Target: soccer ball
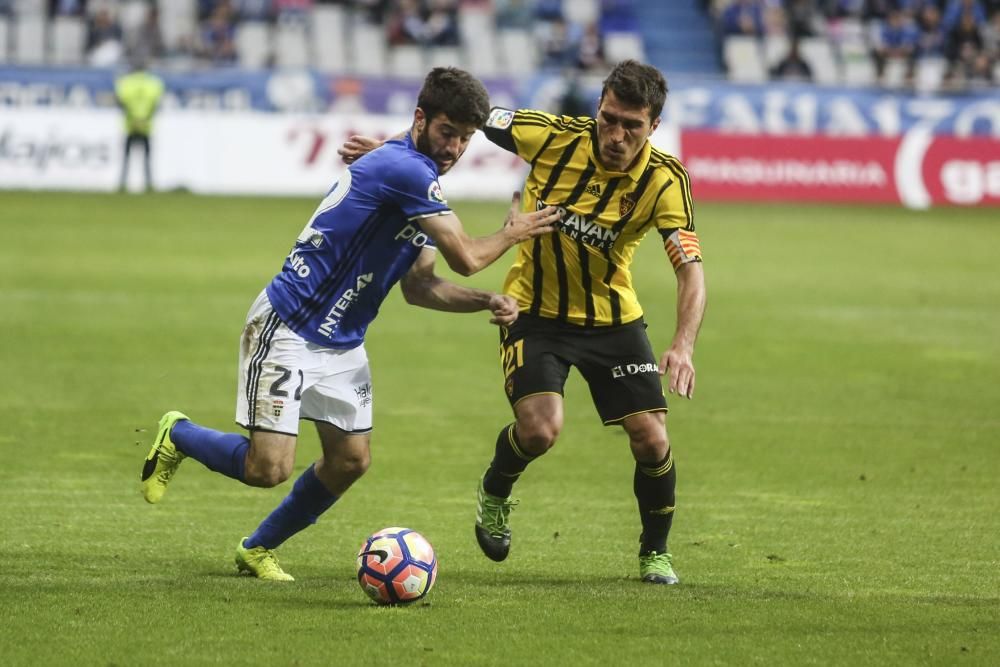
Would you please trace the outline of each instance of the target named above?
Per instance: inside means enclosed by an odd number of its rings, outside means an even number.
[[[357,554],[357,573],[359,584],[372,600],[381,605],[394,605],[411,603],[424,597],[431,589],[436,580],[437,562],[433,548],[423,536],[412,530],[400,527],[389,527],[376,532],[366,539]]]

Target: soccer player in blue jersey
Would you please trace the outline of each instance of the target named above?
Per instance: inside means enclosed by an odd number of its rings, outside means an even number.
[[[294,244],[281,269],[251,306],[241,338],[236,422],[250,434],[222,433],[196,424],[176,410],[164,414],[141,476],[144,499],[158,503],[181,462],[190,456],[212,470],[252,486],[273,487],[289,478],[294,464],[299,419],[315,421],[323,453],[296,481],[290,493],[251,535],[238,543],[235,560],[239,570],[265,580],[288,581],[294,579],[279,566],[273,549],[318,519],[368,469],[372,408],[372,383],[363,335],[390,289],[398,282],[409,304],[451,312],[491,311],[493,324],[508,325],[518,317],[517,303],[507,296],[450,283],[434,274],[435,249],[461,275],[471,275],[493,262],[514,244],[550,231],[558,213],[551,207],[533,213],[521,213],[517,194],[500,231],[486,237],[470,238],[444,198],[437,179],[459,160],[476,129],[483,125],[489,112],[488,95],[479,80],[455,68],[436,68],[429,73],[419,95],[410,131],[352,164],[330,190]]]

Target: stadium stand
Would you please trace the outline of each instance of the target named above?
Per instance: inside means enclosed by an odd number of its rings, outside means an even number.
[[[243,68],[312,67],[325,74],[418,77],[429,65],[458,64],[481,76],[522,76],[538,71],[601,73],[611,63],[624,58],[645,59],[669,73],[758,83],[771,78],[807,78],[820,85],[878,86],[927,92],[995,86],[1000,78],[1000,0],[677,0],[653,2],[634,0],[0,0],[0,62],[14,65],[117,66],[136,59],[177,70],[236,65]]]
[[[912,89],[920,92],[951,91],[997,86],[1000,74],[1000,0],[712,0],[706,3],[719,39],[728,77],[734,81],[761,81],[761,70],[770,71],[789,51],[792,39],[797,39],[803,60],[807,61],[813,82],[823,85],[880,86],[891,89]]]

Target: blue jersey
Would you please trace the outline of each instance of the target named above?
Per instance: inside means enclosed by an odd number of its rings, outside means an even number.
[[[424,246],[433,247],[433,242],[421,229],[419,221],[423,218],[450,212],[439,187],[437,167],[432,160],[417,151],[408,132],[404,139],[390,141],[356,161],[334,185],[296,241],[280,272],[265,289],[275,311],[287,326],[308,341],[331,348],[349,349],[362,344],[368,326],[376,316],[380,306],[389,291],[411,267]]]

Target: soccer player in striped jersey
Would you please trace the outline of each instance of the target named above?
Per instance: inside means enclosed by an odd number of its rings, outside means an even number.
[[[492,235],[471,239],[446,203],[437,179],[454,165],[489,112],[488,95],[479,80],[455,68],[434,68],[426,78],[418,98],[410,131],[352,164],[331,189],[297,239],[280,271],[251,306],[241,338],[236,420],[250,434],[222,433],[196,424],[178,411],[165,413],[141,474],[143,495],[149,503],[159,502],[181,461],[190,456],[212,470],[252,486],[273,487],[291,476],[300,418],[315,422],[323,454],[296,481],[290,493],[250,536],[238,542],[235,560],[239,570],[265,580],[292,581],[278,563],[273,549],[318,519],[368,469],[373,394],[364,335],[388,292],[398,281],[408,303],[438,310],[457,312],[491,311],[494,324],[509,325],[519,316],[516,302],[508,296],[461,286],[439,278],[433,270],[437,250],[453,270],[465,276],[479,271],[517,243],[551,231],[558,213],[552,208],[521,213],[517,194],[501,229]]]
[[[532,211],[555,205],[561,215],[553,232],[521,242],[503,289],[517,300],[520,316],[512,325],[501,327],[501,353],[505,390],[516,420],[499,431],[493,459],[480,481],[475,531],[480,547],[489,558],[500,562],[508,556],[511,542],[509,515],[516,502],[511,499],[512,487],[527,466],[553,446],[563,427],[563,389],[570,367],[576,367],[589,385],[594,404],[605,425],[621,425],[628,435],[635,466],[633,487],[640,516],[639,572],[641,581],[657,584],[678,584],[667,544],[675,506],[676,471],[666,428],[667,407],[660,376],[667,375],[668,391],[691,399],[695,388],[694,347],[704,314],[706,294],[700,245],[695,229],[689,177],[679,160],[653,147],[648,140],[658,126],[667,91],[666,81],[656,68],[630,60],[617,64],[604,82],[596,118],[558,116],[535,110],[492,109],[483,131],[492,142],[526,160],[531,167],[523,189],[523,208]],[[654,228],[661,238],[677,281],[676,328],[670,347],[657,359],[652,350],[629,269],[637,245]],[[348,163],[380,143],[371,138],[355,136],[339,150]]]
[[[605,425],[621,425],[628,435],[635,466],[633,487],[641,521],[639,568],[641,581],[658,584],[678,583],[667,544],[675,506],[676,472],[666,428],[667,407],[660,376],[668,375],[668,392],[691,398],[695,387],[694,346],[704,313],[706,294],[700,246],[695,230],[689,178],[679,160],[651,146],[649,139],[658,126],[667,91],[666,81],[656,68],[630,60],[619,63],[604,81],[596,118],[557,116],[534,110],[493,108],[483,131],[493,143],[524,158],[532,167],[525,181],[523,207],[529,211],[555,205],[561,213],[554,232],[521,243],[502,290],[516,299],[521,315],[515,323],[501,328],[501,350],[506,392],[517,420],[500,430],[493,459],[479,484],[476,533],[481,548],[491,560],[505,560],[510,548],[509,514],[516,501],[511,500],[512,487],[527,466],[553,446],[563,427],[563,387],[570,367],[576,367],[588,383],[596,409]],[[660,235],[677,280],[677,322],[671,346],[657,359],[652,350],[629,269],[637,245],[653,229]]]

